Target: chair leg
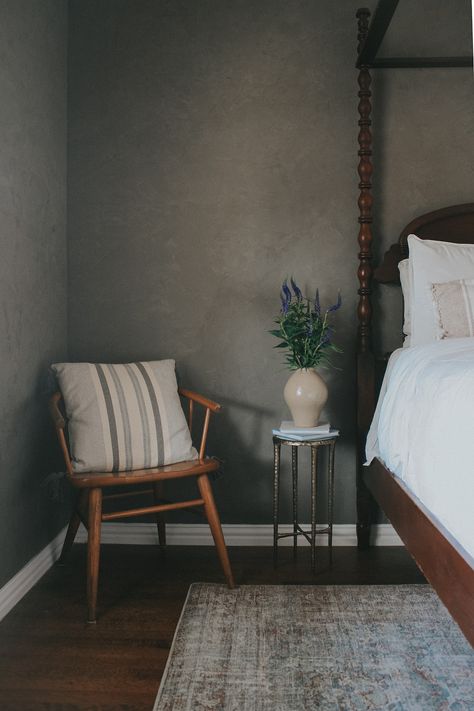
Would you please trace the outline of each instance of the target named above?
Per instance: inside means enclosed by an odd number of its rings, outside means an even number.
[[[57,561],[57,565],[63,565],[68,554],[73,544],[81,521],[79,515],[75,508],[71,515],[68,527],[64,541],[60,556]]]
[[[60,556],[57,562],[60,565],[64,564],[65,559],[73,544],[80,524],[82,519],[80,513],[79,514],[80,507],[87,499],[87,491],[83,490],[78,495],[73,509],[64,541]]]
[[[99,488],[94,488],[90,490],[89,497],[88,522],[89,523],[88,532],[87,580],[88,619],[88,623],[96,623],[96,618],[97,598],[99,570],[100,548],[101,519],[102,509],[102,490]]]
[[[156,519],[158,534],[159,544],[161,549],[164,550],[166,543],[166,532],[165,515],[162,513],[156,513]],[[154,491],[154,499],[156,505],[163,498],[164,492],[164,481],[159,481],[154,483],[153,487]]]
[[[232,571],[217,509],[215,503],[211,486],[207,475],[205,474],[198,477],[198,485],[201,496],[204,501],[204,506],[205,512],[216,547],[219,559],[229,588],[233,589],[235,585]]]

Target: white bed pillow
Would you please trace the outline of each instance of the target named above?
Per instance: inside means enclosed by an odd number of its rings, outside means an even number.
[[[405,337],[403,343],[403,347],[409,347],[411,344],[411,325],[412,295],[411,274],[409,260],[408,258],[398,262],[398,267],[400,275],[400,280],[404,305],[403,333]]]
[[[414,235],[408,235],[408,244],[412,283],[411,346],[421,345],[438,340],[439,336],[439,330],[433,307],[432,292],[432,284],[446,282],[461,279],[469,279],[474,278],[474,244],[461,244],[430,240],[423,240]]]

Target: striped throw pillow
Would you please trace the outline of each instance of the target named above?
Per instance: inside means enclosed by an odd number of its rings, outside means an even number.
[[[470,337],[474,336],[474,279],[461,279],[448,282],[432,284],[431,288],[439,335],[439,339]]]
[[[196,459],[198,455],[194,448],[178,394],[174,360],[163,360],[122,364],[60,363],[51,365],[64,399],[73,467],[75,472],[115,472],[149,468]]]

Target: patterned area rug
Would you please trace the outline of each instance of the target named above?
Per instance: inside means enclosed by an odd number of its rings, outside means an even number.
[[[474,710],[474,652],[429,585],[379,586],[243,586],[233,592],[221,585],[193,584],[190,589],[176,633],[154,711],[329,711],[382,710],[399,711]]]

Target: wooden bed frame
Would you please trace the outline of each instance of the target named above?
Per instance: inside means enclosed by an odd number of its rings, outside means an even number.
[[[357,532],[359,548],[367,548],[370,543],[370,526],[376,519],[376,502],[380,505],[425,576],[432,585],[470,642],[474,645],[474,570],[426,512],[378,459],[369,467],[364,467],[366,438],[375,409],[379,376],[387,358],[377,358],[372,345],[372,313],[371,296],[374,283],[399,283],[398,262],[408,255],[407,236],[412,232],[421,238],[474,244],[474,203],[448,207],[417,217],[404,228],[397,242],[385,253],[382,263],[373,271],[372,264],[372,156],[370,69],[374,67],[447,67],[472,66],[472,58],[453,57],[445,58],[388,59],[378,60],[376,54],[399,0],[380,0],[369,29],[370,12],[364,8],[357,11],[358,26],[359,112],[359,213],[359,262],[358,273],[359,285],[357,359]]]

